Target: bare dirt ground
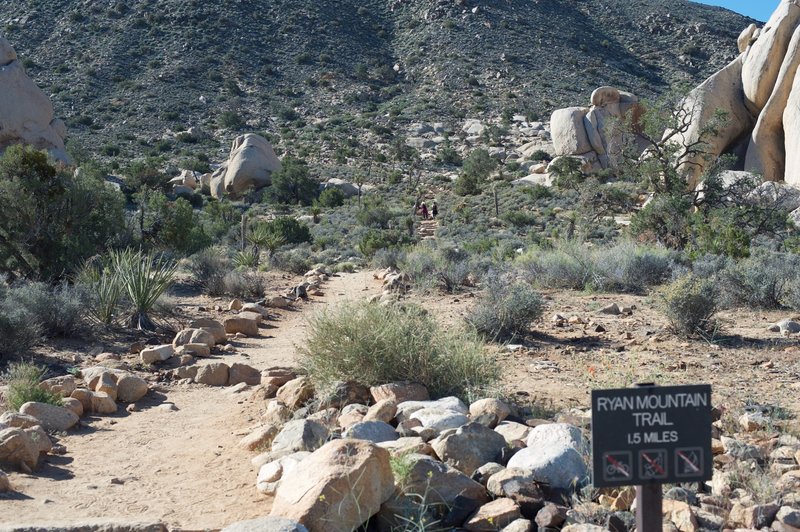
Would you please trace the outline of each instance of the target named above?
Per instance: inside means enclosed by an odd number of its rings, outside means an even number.
[[[258,421],[264,406],[248,401],[249,393],[232,394],[224,388],[177,384],[156,386],[143,402],[141,412],[128,413],[121,409],[116,415],[85,418],[86,426],[63,437],[58,441],[68,449],[65,456],[48,456],[42,468],[33,475],[13,473],[9,476],[15,493],[7,497],[0,496],[0,525],[25,524],[74,524],[94,518],[107,518],[127,522],[164,522],[175,529],[188,530],[219,529],[232,522],[269,514],[270,500],[255,490],[256,472],[249,462],[253,455],[237,447],[238,442]],[[237,341],[238,353],[218,358],[226,363],[243,362],[260,369],[276,366],[296,365],[295,345],[303,342],[305,322],[309,312],[335,301],[358,299],[380,292],[381,287],[370,272],[334,276],[324,287],[324,295],[302,304],[294,311],[278,311],[278,318],[261,331],[262,338]],[[178,411],[163,410],[164,403],[173,403]]]
[[[223,388],[159,383],[142,405],[142,411],[88,419],[87,426],[60,439],[67,449],[66,456],[51,456],[36,475],[11,474],[15,495],[1,498],[0,525],[27,523],[74,523],[101,517],[130,521],[161,521],[181,530],[217,529],[235,521],[268,514],[271,500],[257,494],[250,454],[236,447],[239,440],[258,420],[264,407],[249,400],[249,393],[233,394]],[[655,381],[659,384],[712,383],[716,403],[734,410],[749,402],[780,407],[796,415],[800,414],[800,345],[796,339],[765,331],[767,325],[791,315],[779,312],[735,311],[722,313],[723,329],[714,339],[686,342],[664,331],[665,322],[648,297],[556,292],[546,293],[547,307],[543,319],[534,324],[532,340],[518,350],[496,349],[503,371],[503,384],[511,397],[545,411],[575,407],[588,408],[590,389],[628,386],[637,382]],[[297,348],[305,338],[305,321],[310,312],[344,300],[360,300],[381,292],[370,271],[333,277],[325,286],[323,295],[298,306],[296,310],[282,311],[261,331],[262,338],[236,341],[237,354],[218,357],[227,363],[239,361],[260,368],[297,365]],[[413,292],[408,299],[426,307],[445,324],[459,324],[479,293],[450,294]],[[599,314],[599,310],[611,302],[636,307],[630,315],[612,316]],[[215,304],[206,298],[188,299],[187,309]],[[550,318],[559,312],[568,322],[558,327]],[[174,403],[178,411],[164,411],[164,402]]]

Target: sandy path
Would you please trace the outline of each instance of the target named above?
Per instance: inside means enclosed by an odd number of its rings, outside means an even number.
[[[258,423],[261,406],[248,401],[249,393],[233,394],[223,388],[175,385],[159,387],[148,395],[142,411],[130,414],[123,410],[115,416],[85,418],[87,426],[64,437],[59,442],[67,447],[66,456],[49,456],[36,476],[10,474],[15,493],[0,497],[0,525],[21,524],[73,524],[95,518],[107,518],[122,521],[159,521],[183,530],[218,529],[235,521],[268,514],[270,501],[255,490],[255,472],[249,461],[252,455],[238,448],[237,443],[250,427]],[[239,354],[221,358],[228,364],[238,361],[260,368],[296,365],[296,347],[305,337],[305,322],[309,312],[338,301],[363,298],[380,292],[380,284],[372,279],[371,272],[335,276],[326,284],[323,295],[301,305],[294,311],[280,311],[280,318],[262,330],[262,338],[238,342]],[[174,403],[178,411],[168,411],[157,406],[165,402]]]

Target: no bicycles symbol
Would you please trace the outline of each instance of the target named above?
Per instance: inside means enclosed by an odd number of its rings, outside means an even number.
[[[679,482],[702,481],[711,479],[711,387],[707,385],[634,388],[611,390],[596,390],[592,392],[592,435],[594,487],[657,484]]]

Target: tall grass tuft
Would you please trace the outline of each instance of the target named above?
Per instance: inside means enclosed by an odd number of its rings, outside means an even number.
[[[7,382],[8,388],[5,399],[8,407],[14,411],[18,411],[21,406],[28,402],[39,402],[57,405],[61,405],[62,396],[43,389],[40,385],[45,370],[30,363],[21,362],[10,364],[2,377]]]
[[[443,331],[425,311],[418,306],[384,305],[351,302],[316,314],[309,321],[309,335],[305,346],[301,351],[303,358],[302,364],[320,389],[324,389],[335,381],[354,380],[370,386],[396,381],[410,380],[424,384],[433,396],[455,395],[465,397],[474,389],[491,385],[498,378],[498,368],[494,360],[485,354],[483,345],[476,333],[451,330]]]
[[[128,250],[111,252],[111,262],[114,274],[118,276],[133,309],[129,322],[130,326],[142,330],[153,330],[157,327],[148,315],[158,299],[170,286],[177,268],[176,263],[138,251]]]

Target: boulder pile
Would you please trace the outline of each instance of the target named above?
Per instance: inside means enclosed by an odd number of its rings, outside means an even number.
[[[57,160],[66,162],[68,158],[64,145],[66,134],[66,127],[63,121],[55,117],[52,104],[43,91],[29,78],[9,41],[0,35],[0,153],[9,146],[17,144],[30,145],[38,149],[46,150]]]
[[[375,530],[391,531],[412,523],[426,522],[466,531],[559,529],[570,532],[633,531],[635,503],[634,488],[582,490],[589,485],[588,412],[575,410],[552,421],[533,418],[520,409],[495,398],[483,398],[468,405],[454,396],[432,400],[420,383],[398,382],[368,388],[356,382],[339,382],[332,391],[318,392],[309,379],[278,367],[262,374],[262,387],[255,392],[259,400],[268,397],[262,423],[240,441],[240,446],[254,453],[252,462],[257,470],[256,490],[273,498],[272,513],[263,522],[289,523],[294,531],[354,530],[368,521]],[[741,432],[723,433],[731,428],[731,421],[716,421],[713,428],[714,478],[698,490],[675,486],[666,493],[663,522],[673,530],[771,529],[776,532],[793,532],[800,504],[800,438],[768,432],[770,415],[758,412],[741,416],[736,423]],[[744,487],[747,482],[762,482],[769,476],[768,502]]]
[[[642,110],[637,97],[633,94],[605,86],[597,89],[591,94],[591,107],[573,107],[557,110],[552,114],[550,123],[552,138],[556,155],[573,157],[581,160],[583,169],[586,173],[614,167],[619,163],[623,147],[622,122],[637,122]]]
[[[236,199],[249,189],[258,189],[271,185],[271,174],[281,169],[281,162],[277,157],[270,142],[260,135],[254,134],[246,134],[236,137],[233,141],[228,160],[224,163],[214,172],[203,176],[204,186],[208,186],[213,197],[220,198],[227,196]]]

